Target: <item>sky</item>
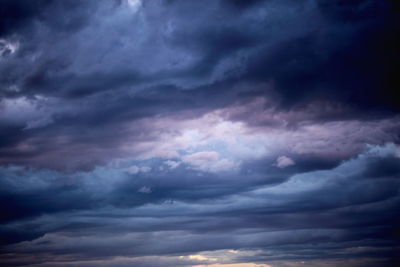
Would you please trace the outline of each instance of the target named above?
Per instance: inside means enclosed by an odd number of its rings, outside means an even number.
[[[59,0],[0,0],[0,266],[67,267],[73,266],[200,267],[374,267],[395,266],[400,253],[400,99],[396,94],[399,88],[399,57],[400,3],[393,0]]]

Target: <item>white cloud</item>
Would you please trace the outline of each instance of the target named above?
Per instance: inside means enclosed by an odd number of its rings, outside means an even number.
[[[12,54],[13,54],[17,51],[19,47],[19,43],[18,42],[14,42],[8,41],[4,39],[0,39],[0,57],[6,56]]]
[[[280,168],[285,168],[290,166],[295,165],[295,161],[290,158],[286,156],[281,156],[277,158],[276,162],[276,166]]]
[[[231,160],[225,158],[221,158],[217,152],[213,151],[203,151],[187,155],[182,157],[182,161],[192,166],[192,168],[203,171],[216,172],[230,170],[236,167],[237,164]]]
[[[134,165],[132,166],[131,166],[125,169],[127,173],[132,174],[145,173],[151,171],[151,168],[146,166],[140,166],[142,167]]]
[[[182,163],[174,161],[170,160],[168,160],[163,163],[168,166],[169,167],[171,168],[169,169],[174,169],[178,167],[178,166]]]
[[[213,164],[211,170],[215,172],[221,171],[232,170],[236,168],[238,164],[233,161],[226,159],[221,159]]]
[[[188,155],[183,157],[183,161],[194,165],[202,165],[209,164],[218,160],[219,160],[219,155],[217,152],[211,151],[203,151],[201,152],[200,152]]]
[[[265,158],[272,159],[283,156],[273,163],[281,169],[295,164],[294,160],[283,155],[287,153],[297,155],[318,155],[322,158],[332,160],[346,159],[358,154],[364,149],[366,143],[375,144],[381,144],[393,140],[394,136],[393,131],[400,126],[400,121],[398,117],[394,117],[382,120],[369,121],[347,120],[342,121],[314,122],[308,113],[302,115],[294,128],[287,125],[299,118],[290,112],[275,114],[273,109],[263,111],[262,116],[258,112],[258,106],[266,102],[258,100],[254,107],[241,107],[233,106],[210,112],[198,117],[193,118],[191,114],[182,113],[169,116],[140,120],[131,131],[137,130],[139,124],[141,128],[146,129],[148,138],[139,142],[132,141],[128,144],[124,144],[123,151],[137,159],[142,160],[154,158],[161,158],[177,162],[181,161],[191,165],[196,169],[214,171],[221,168],[214,166],[218,160],[226,159],[226,161],[216,164],[224,169],[234,166],[238,166],[244,161]],[[245,118],[249,121],[255,121],[254,125],[235,120],[236,116],[238,120]],[[266,117],[270,118],[266,123],[259,122]]]
[[[140,0],[127,0],[128,5],[131,9],[134,12],[140,11],[138,10],[140,9],[142,5],[142,1]]]

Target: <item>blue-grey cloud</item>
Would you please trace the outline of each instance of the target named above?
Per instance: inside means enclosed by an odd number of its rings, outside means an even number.
[[[64,261],[65,254],[76,253],[83,259],[104,259],[115,255],[141,257],[147,255],[185,255],[203,251],[230,249],[256,249],[277,252],[256,256],[266,261],[302,258],[307,259],[336,258],[337,254],[361,246],[382,250],[382,257],[389,257],[395,250],[398,215],[396,211],[399,203],[399,170],[393,169],[388,172],[384,168],[379,175],[372,166],[390,163],[400,164],[398,145],[389,144],[382,147],[371,147],[364,153],[329,170],[279,174],[279,168],[275,168],[275,176],[282,176],[280,181],[268,182],[268,175],[258,174],[265,181],[249,180],[252,176],[230,173],[229,178],[219,175],[207,175],[196,172],[187,172],[179,174],[181,170],[162,171],[143,167],[133,174],[127,172],[125,167],[113,167],[68,175],[55,172],[33,171],[27,173],[16,167],[2,170],[2,186],[8,207],[21,212],[11,217],[4,213],[2,231],[7,238],[3,250],[3,261],[19,261],[7,258],[7,252],[13,251],[19,253],[52,254],[51,261]],[[346,257],[366,257],[368,252],[359,251]],[[307,249],[312,243],[315,251],[312,255],[304,254]],[[145,186],[150,190],[141,190]],[[230,188],[226,186],[229,180]]]
[[[192,266],[208,264],[265,264],[269,266],[296,266],[306,259],[311,266],[346,266],[391,265],[398,249],[399,165],[400,105],[396,94],[399,83],[396,73],[398,60],[399,4],[389,0],[311,0],[303,1],[221,0],[215,1],[139,0],[85,1],[5,0],[0,3],[0,231],[1,238],[0,262],[6,266],[36,264],[41,267],[56,264],[91,266]]]

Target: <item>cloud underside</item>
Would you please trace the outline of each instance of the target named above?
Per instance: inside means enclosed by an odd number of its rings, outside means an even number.
[[[400,125],[397,65],[399,59],[397,35],[399,28],[399,4],[388,0],[351,0],[267,1],[257,0],[179,1],[175,0],[55,1],[2,1],[0,12],[0,266],[206,266],[244,267],[339,266],[394,266],[399,250],[399,231]]]
[[[94,171],[75,173],[74,178],[59,172],[24,170],[19,167],[2,168],[2,188],[2,202],[8,203],[2,219],[6,221],[0,229],[5,238],[1,259],[10,266],[31,263],[52,264],[56,263],[90,265],[96,264],[148,266],[152,264],[180,265],[244,263],[286,264],[304,261],[333,263],[338,260],[359,258],[354,264],[372,262],[386,264],[397,252],[398,213],[396,208],[399,203],[400,148],[392,143],[385,146],[371,146],[363,153],[331,169],[310,171],[291,171],[274,166],[247,175],[243,166],[240,173],[211,173],[180,167],[167,170],[146,170],[135,173],[127,172],[125,167],[114,167],[98,168]],[[349,263],[345,261],[344,266],[357,266]]]

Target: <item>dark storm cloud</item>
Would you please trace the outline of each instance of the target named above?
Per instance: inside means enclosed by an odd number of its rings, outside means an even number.
[[[295,37],[287,38],[274,47],[257,54],[249,68],[249,78],[264,79],[268,77],[275,80],[279,90],[290,103],[296,102],[305,97],[323,97],[338,98],[342,101],[369,107],[385,105],[395,107],[399,106],[393,98],[398,82],[393,71],[398,58],[396,35],[399,29],[398,12],[398,6],[392,1],[317,1],[316,6],[321,20],[313,21],[316,25],[310,31]]]
[[[88,10],[93,7],[88,6],[94,1],[87,1],[83,2],[78,0],[72,0],[61,2],[57,2],[46,0],[36,0],[30,1],[16,0],[14,1],[6,0],[1,1],[1,8],[0,10],[2,18],[0,22],[0,36],[4,37],[17,34],[28,34],[27,29],[31,29],[30,25],[39,22],[47,25],[55,29],[63,31],[76,30],[84,24],[89,14]],[[64,14],[66,10],[68,14]]]
[[[265,263],[275,267],[293,264],[297,261],[308,260],[312,266],[335,266],[336,260],[346,267],[390,264],[398,251],[399,161],[400,104],[395,95],[399,83],[396,73],[398,61],[399,3],[390,0],[228,1],[125,0],[113,1],[38,1],[0,1],[0,203],[1,263],[7,266],[37,264],[44,266],[77,264],[81,266],[183,266],[214,263],[213,256],[225,263]]]
[[[8,204],[4,208],[0,220],[6,222],[52,213],[63,212],[71,210],[85,210],[104,206],[127,207],[140,206],[149,203],[161,203],[167,201],[183,201],[194,202],[206,199],[212,199],[245,191],[261,185],[281,183],[287,179],[289,175],[293,174],[293,170],[285,171],[275,168],[251,168],[257,172],[248,176],[247,179],[242,179],[241,175],[246,175],[246,170],[241,174],[215,174],[187,169],[184,165],[168,171],[158,170],[158,166],[163,166],[163,162],[159,160],[152,164],[154,171],[148,173],[146,168],[142,170],[134,164],[131,168],[122,167],[115,169],[111,167],[102,167],[86,172],[65,173],[54,171],[42,171],[25,169],[20,167],[8,167],[1,170],[1,183],[0,197],[3,202]],[[97,179],[98,185],[93,184],[93,179]],[[270,171],[270,175],[262,175],[266,171]],[[100,187],[104,186],[108,187],[105,191]],[[265,165],[264,161],[257,164]],[[192,179],[197,175],[198,179]]]
[[[112,2],[96,7],[96,3],[75,1],[69,1],[44,5],[41,1],[26,5],[6,3],[4,9],[7,14],[20,13],[43,18],[36,21],[37,25],[31,26],[28,22],[20,23],[32,31],[20,31],[21,47],[15,67],[24,70],[23,66],[34,53],[43,53],[33,62],[35,68],[24,73],[18,82],[23,87],[22,94],[29,93],[60,94],[73,97],[81,97],[103,91],[141,84],[148,84],[150,80],[157,84],[170,83],[186,88],[228,79],[275,81],[279,93],[292,102],[310,94],[331,96],[339,91],[344,100],[369,104],[389,104],[395,86],[393,68],[397,59],[395,35],[397,30],[396,4],[391,1],[308,1],[304,2],[286,1],[255,1],[249,2],[211,1],[205,5],[192,1],[185,3],[173,1],[168,4],[157,1],[145,3],[143,13],[137,16],[128,16],[120,10],[130,8],[122,3]],[[121,16],[120,21],[104,22],[100,20],[102,16],[116,17]],[[151,23],[152,27],[142,31],[135,30],[135,24],[146,28],[146,23]],[[237,14],[225,6],[235,6],[242,11]],[[28,44],[22,43],[25,35],[32,39]],[[135,49],[148,58],[145,63]],[[131,52],[131,60],[126,60],[126,52]],[[81,38],[97,36],[95,41]],[[114,30],[106,35],[100,35],[108,29]],[[18,16],[9,15],[12,19],[19,22]],[[70,29],[68,23],[80,25]],[[54,39],[52,43],[45,42],[47,38]],[[143,44],[133,41],[143,39]],[[87,43],[92,46],[88,51]],[[58,16],[62,9],[64,14]],[[51,10],[53,15],[47,15]],[[153,51],[158,51],[155,57]]]
[[[60,2],[34,1],[29,3],[6,1],[2,8],[6,15],[2,20],[5,44],[14,46],[17,51],[3,57],[0,65],[2,102],[30,99],[32,107],[15,108],[17,113],[37,112],[36,116],[15,121],[12,114],[0,123],[4,140],[9,140],[3,150],[2,163],[18,162],[32,164],[40,155],[56,148],[61,156],[65,148],[70,156],[81,157],[65,144],[61,146],[50,139],[43,144],[40,152],[18,152],[16,148],[27,140],[36,140],[42,136],[68,136],[75,144],[76,150],[87,150],[90,159],[98,143],[115,146],[127,138],[118,134],[110,138],[126,122],[133,122],[139,118],[196,108],[202,112],[258,96],[275,96],[278,110],[295,106],[299,111],[315,100],[331,101],[349,105],[353,116],[369,116],[358,111],[359,107],[370,109],[372,114],[376,113],[375,106],[397,107],[395,96],[394,65],[398,60],[395,37],[397,26],[397,5],[391,1],[250,1],[210,1],[205,4],[194,1],[145,1],[138,12],[125,1],[95,2],[70,1]],[[67,165],[87,168],[108,160],[105,152],[88,162],[81,164],[73,163]],[[328,120],[347,119],[346,110],[321,119]],[[39,166],[55,167],[58,163],[42,160]],[[44,98],[47,102],[39,103],[38,97]],[[320,110],[315,110],[313,114],[325,114]],[[79,145],[83,141],[86,149]]]
[[[2,18],[0,22],[0,36],[3,36],[7,34],[14,33],[15,30],[21,27],[25,24],[28,23],[37,16],[43,8],[45,8],[49,1],[29,1],[31,2],[20,1],[2,1],[1,6],[0,12]]]
[[[30,243],[5,246],[2,252],[17,251],[24,253],[52,253],[55,258],[62,261],[65,254],[79,252],[82,258],[95,259],[117,255],[132,256],[176,254],[188,254],[200,251],[230,249],[264,249],[276,251],[272,254],[255,256],[253,260],[278,260],[336,258],[347,250],[360,246],[367,247],[372,251],[347,253],[345,257],[365,257],[377,248],[377,257],[389,258],[395,251],[398,215],[396,211],[399,204],[399,171],[382,169],[380,174],[374,169],[374,175],[365,175],[371,167],[389,162],[399,165],[398,147],[392,144],[382,147],[372,147],[361,155],[330,170],[292,173],[285,172],[291,179],[283,179],[279,182],[269,183],[264,171],[257,174],[264,178],[263,182],[244,174],[229,178],[230,188],[226,188],[228,178],[185,171],[179,175],[183,169],[170,172],[143,169],[134,174],[127,173],[127,168],[101,168],[91,172],[63,175],[56,172],[23,172],[21,168],[2,169],[2,187],[14,199],[8,198],[9,207],[21,206],[17,211],[25,210],[24,217],[2,218],[4,223],[1,230],[6,238],[3,242],[12,243],[39,238]],[[108,244],[113,243],[113,249],[98,239],[99,230]],[[84,237],[79,245],[69,246],[79,236]],[[312,254],[305,244],[314,244]],[[8,260],[5,253],[2,260]],[[156,238],[152,233],[158,233]]]

